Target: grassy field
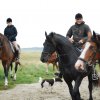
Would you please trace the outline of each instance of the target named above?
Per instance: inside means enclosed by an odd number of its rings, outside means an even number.
[[[10,78],[10,73],[9,75],[9,79],[8,77],[9,83],[9,84],[8,88],[12,88],[17,84],[22,84],[33,83],[38,82],[39,78],[39,77],[48,78],[54,77],[53,74],[52,65],[49,66],[49,71],[48,75],[46,74],[45,69],[46,64],[44,64],[41,62],[40,61],[40,57],[41,53],[39,52],[22,52],[21,55],[21,61],[20,59],[21,63],[21,66],[18,67],[17,75],[17,79],[18,80],[14,81]],[[0,63],[0,90],[4,89],[4,75],[3,68]]]
[[[45,68],[46,64],[44,64],[41,62],[40,61],[40,57],[41,53],[39,52],[22,52],[21,55],[21,61],[20,59],[22,66],[19,66],[18,68],[17,75],[17,79],[18,80],[14,81],[10,78],[10,73],[9,75],[9,79],[8,77],[9,83],[8,89],[12,88],[16,86],[16,84],[25,84],[38,82],[39,78],[39,77],[48,78],[54,77],[52,65],[49,66],[49,74],[47,75],[45,71]],[[4,88],[4,76],[3,67],[1,66],[1,62],[0,64],[0,90],[3,90]],[[99,71],[98,67],[97,68]]]

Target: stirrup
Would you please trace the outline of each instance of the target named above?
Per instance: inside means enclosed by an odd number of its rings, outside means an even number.
[[[16,58],[15,61],[18,62],[19,62],[19,58]]]
[[[16,62],[16,63],[20,65],[22,64],[20,63],[19,59],[18,59],[14,61]]]
[[[98,75],[94,73],[93,75],[92,73],[92,80],[98,80],[99,79]]]

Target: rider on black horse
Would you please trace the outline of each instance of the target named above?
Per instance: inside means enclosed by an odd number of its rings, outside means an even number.
[[[91,30],[88,25],[87,26],[83,20],[83,18],[82,14],[78,13],[75,15],[75,24],[71,26],[66,35],[66,37],[68,37],[70,42],[74,45],[74,47],[78,49],[80,52],[82,48],[81,49],[82,46],[86,41],[91,39],[92,35]],[[61,73],[60,76],[61,77],[62,77]]]
[[[7,26],[4,31],[4,34],[8,39],[14,46],[15,48],[15,52],[16,62],[19,62],[19,55],[20,51],[18,45],[16,41],[17,31],[16,27],[13,25],[12,24],[12,19],[11,18],[7,18],[6,22],[7,24]]]

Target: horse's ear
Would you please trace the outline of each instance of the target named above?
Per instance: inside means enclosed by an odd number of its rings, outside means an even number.
[[[93,33],[93,37],[96,38],[96,34],[94,30]]]
[[[54,35],[54,33],[51,33],[51,37],[55,36]]]
[[[47,32],[45,30],[45,36],[47,39]]]

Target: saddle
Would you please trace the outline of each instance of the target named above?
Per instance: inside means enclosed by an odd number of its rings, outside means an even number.
[[[74,45],[75,49],[81,53],[83,51],[82,47],[84,44],[85,43],[73,42],[73,47]]]

